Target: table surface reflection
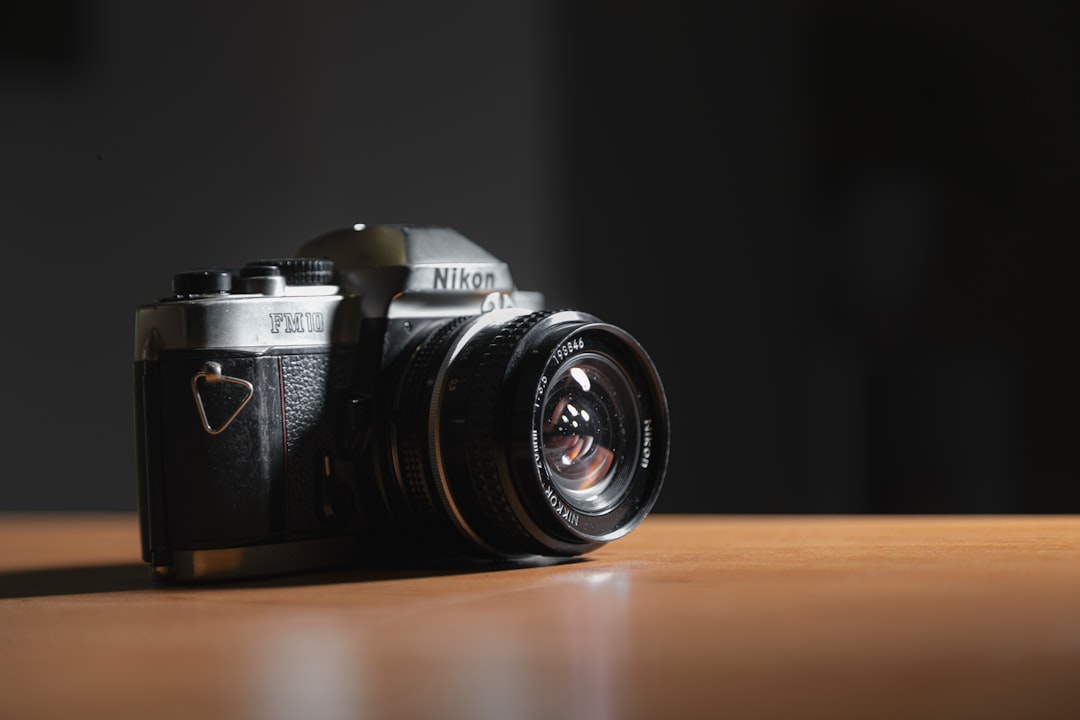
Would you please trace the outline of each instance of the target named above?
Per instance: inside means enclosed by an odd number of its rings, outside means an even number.
[[[1080,717],[1080,518],[1060,516],[652,516],[631,534],[576,562],[499,569],[335,572],[210,587],[154,587],[138,558],[136,519],[132,515],[5,514],[0,523],[0,718],[469,718],[659,718]]]

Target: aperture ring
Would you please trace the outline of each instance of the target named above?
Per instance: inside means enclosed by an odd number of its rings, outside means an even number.
[[[401,383],[399,399],[395,410],[394,427],[399,480],[401,489],[414,513],[424,515],[418,519],[421,526],[438,521],[446,516],[440,511],[446,503],[445,498],[438,500],[432,495],[432,488],[441,489],[428,460],[428,430],[433,378],[446,353],[446,346],[461,326],[472,318],[465,316],[447,323],[415,350]]]

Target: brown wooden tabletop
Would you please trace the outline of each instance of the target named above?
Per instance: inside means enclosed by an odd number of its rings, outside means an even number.
[[[0,525],[0,718],[467,718],[471,720],[535,718],[1080,718],[1080,516],[805,517],[653,515],[630,535],[577,562],[486,571],[342,571],[208,587],[155,587],[138,559],[136,519],[128,515],[4,515]]]

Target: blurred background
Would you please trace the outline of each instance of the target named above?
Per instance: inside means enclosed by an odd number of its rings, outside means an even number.
[[[73,1],[5,3],[0,31],[0,193],[5,253],[4,420],[0,510],[135,509],[131,376],[134,307],[165,294],[175,271],[289,254],[308,238],[358,221],[449,224],[508,262],[520,287],[545,291],[549,304],[591,311],[633,332],[650,351],[667,385],[673,428],[669,474],[658,512],[1080,512],[1074,280],[1080,182],[1080,12],[1070,5],[907,2],[546,2],[82,3]]]

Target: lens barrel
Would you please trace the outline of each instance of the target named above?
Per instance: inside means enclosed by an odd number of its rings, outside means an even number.
[[[450,322],[418,344],[398,382],[388,435],[394,480],[419,527],[463,541],[469,552],[502,557],[533,555],[580,555],[628,533],[648,514],[658,497],[666,471],[669,437],[667,401],[657,370],[640,344],[624,330],[579,311],[499,310]]]

